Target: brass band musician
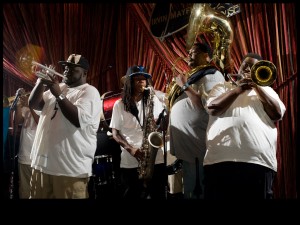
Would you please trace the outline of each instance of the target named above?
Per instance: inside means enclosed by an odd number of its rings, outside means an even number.
[[[163,154],[163,150],[160,146],[156,150],[156,154],[152,155],[153,161],[148,161],[144,153],[148,151],[150,155],[153,149],[147,141],[150,134],[156,130],[156,123],[160,113],[164,110],[163,104],[154,93],[150,86],[152,76],[149,74],[143,66],[133,66],[128,69],[126,76],[125,83],[123,88],[122,99],[117,100],[114,105],[110,125],[112,129],[113,137],[121,146],[121,161],[120,165],[122,186],[124,187],[124,193],[122,197],[126,199],[165,199],[165,186],[166,182],[165,169]],[[148,168],[153,168],[152,172],[153,174],[149,182],[145,185],[145,179],[141,176],[144,170],[148,172]]]
[[[209,45],[202,43],[195,43],[190,50],[188,64],[191,69],[188,75],[188,79],[184,74],[179,74],[176,78],[176,84],[182,88],[179,96],[174,102],[170,112],[170,122],[169,126],[170,136],[170,152],[178,159],[183,160],[182,171],[183,169],[183,179],[184,199],[203,198],[203,187],[202,183],[203,177],[203,169],[202,164],[206,149],[205,141],[206,135],[206,128],[208,120],[208,115],[204,108],[207,94],[212,88],[216,84],[224,81],[224,78],[220,71],[210,63],[212,56],[212,51]]]
[[[209,94],[207,102],[207,109],[209,113],[209,121],[207,129],[207,152],[204,159],[205,185],[205,190],[204,195],[205,199],[273,199],[273,193],[272,187],[277,168],[276,150],[277,144],[277,130],[275,122],[282,119],[286,109],[283,103],[276,92],[270,87],[256,84],[252,78],[260,78],[257,80],[270,80],[275,74],[271,73],[264,79],[259,79],[264,77],[253,69],[262,61],[262,57],[255,53],[250,53],[244,56],[244,57],[238,73],[242,75],[242,79],[236,82],[237,86],[227,82],[216,85]],[[263,65],[260,71],[275,71]]]

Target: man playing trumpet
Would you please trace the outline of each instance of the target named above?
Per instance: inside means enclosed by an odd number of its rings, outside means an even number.
[[[64,83],[60,83],[55,75],[49,76],[50,80],[43,78],[39,78],[29,97],[29,106],[33,108],[41,111],[41,113],[31,154],[33,171],[31,179],[31,198],[54,198],[67,199],[88,198],[88,186],[89,178],[92,174],[92,165],[97,144],[97,138],[96,134],[100,121],[100,95],[97,89],[86,82],[89,65],[87,59],[80,55],[72,54],[67,61],[62,61],[58,62],[64,67]],[[50,89],[45,91],[46,86]]]

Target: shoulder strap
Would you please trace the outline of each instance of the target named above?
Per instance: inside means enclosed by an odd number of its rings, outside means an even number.
[[[195,73],[191,76],[189,78],[187,81],[188,84],[190,85],[195,83],[199,80],[206,75],[210,74],[214,74],[215,73],[217,69],[216,68],[212,66],[213,67],[207,67]]]

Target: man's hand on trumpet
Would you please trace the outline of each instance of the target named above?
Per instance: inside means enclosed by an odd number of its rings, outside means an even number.
[[[251,88],[256,88],[257,86],[253,81],[251,78],[247,77],[245,77],[238,81],[237,82],[238,87],[241,87],[242,92],[246,90],[253,89]]]
[[[62,94],[62,92],[59,85],[60,81],[59,83],[59,79],[58,77],[54,75],[54,76],[51,77],[50,75],[50,79],[52,80],[53,84],[48,86],[51,92],[56,98],[61,94]]]
[[[53,95],[57,97],[61,94],[61,90],[59,85],[60,81],[59,77],[56,75],[48,71],[47,71],[46,75],[48,75],[49,79],[41,78],[39,78],[43,84],[43,85],[48,87]],[[50,66],[49,65],[49,69],[55,68]]]

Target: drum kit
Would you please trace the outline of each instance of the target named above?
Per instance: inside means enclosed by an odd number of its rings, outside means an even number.
[[[99,155],[94,157],[93,170],[94,175],[95,177],[95,181],[97,185],[101,185],[112,184],[115,178],[114,170],[112,162],[112,156],[110,155]]]

